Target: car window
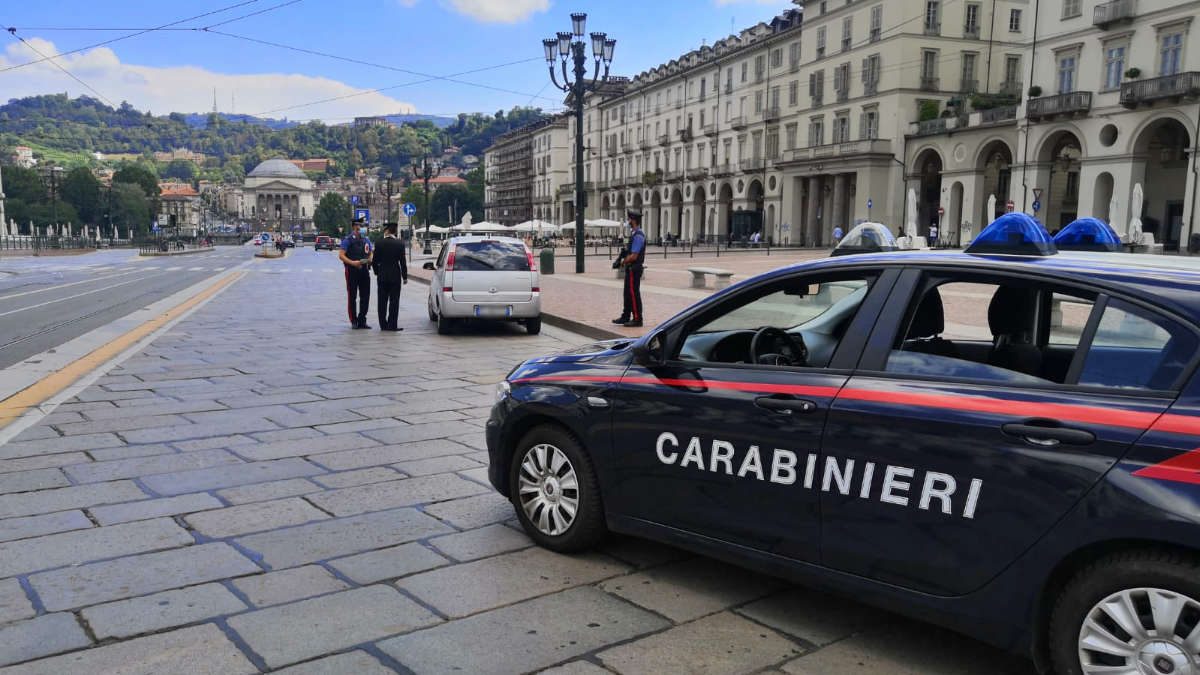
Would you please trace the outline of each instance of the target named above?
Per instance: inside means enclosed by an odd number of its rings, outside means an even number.
[[[441,269],[445,261],[449,247],[448,243],[443,245],[439,251],[439,254],[435,266],[436,269]]]
[[[1198,342],[1195,333],[1175,322],[1114,298],[1107,305],[1100,319],[1095,337],[1088,350],[1078,383],[1088,385],[1158,390],[1162,391],[1172,389],[1197,350]]]
[[[680,360],[802,367],[824,367],[828,365],[841,339],[867,294],[874,276],[860,275],[848,277],[786,281],[767,288],[746,291],[742,300],[725,305],[721,311],[703,317],[685,330],[679,353]],[[756,359],[751,354],[752,339],[765,328],[778,329],[772,341],[760,337],[758,357],[779,353],[783,358]]]
[[[518,243],[495,241],[477,241],[457,244],[455,250],[454,271],[517,271],[526,272],[531,271],[530,262],[524,246]]]
[[[1071,291],[1015,282],[981,282],[962,280],[931,280],[908,309],[904,326],[889,355],[885,368],[889,372],[929,376],[966,378],[1018,384],[1065,383],[1094,302],[1093,298]]]

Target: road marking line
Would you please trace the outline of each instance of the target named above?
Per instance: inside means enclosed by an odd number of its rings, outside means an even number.
[[[61,369],[0,402],[0,430],[32,409],[51,398],[124,350],[243,276],[243,272],[234,273],[158,316],[129,331]]]
[[[217,267],[213,268],[213,271],[219,272],[224,270],[227,268],[223,266],[220,267]]]
[[[205,268],[199,267],[192,267],[187,271],[203,271],[204,269]]]
[[[103,277],[87,279],[54,286],[2,296],[0,296],[0,301],[46,291],[60,289],[80,284],[105,280],[134,273],[142,270],[135,270],[124,272]]]
[[[126,281],[101,288],[88,291],[78,294],[40,303],[35,305],[29,306],[0,313],[0,318],[12,314],[38,308],[52,304],[108,290],[132,283],[156,277],[162,275],[150,275]]]
[[[180,266],[174,266],[170,267],[169,267],[164,271],[178,271],[184,269]]]

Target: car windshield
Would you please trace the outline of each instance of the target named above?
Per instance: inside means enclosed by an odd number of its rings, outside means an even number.
[[[859,279],[808,285],[803,287],[785,289],[769,294],[725,314],[700,328],[697,332],[702,333],[736,330],[749,330],[767,326],[786,327],[786,330],[794,330],[838,308],[839,312],[849,306],[857,306],[865,296],[869,282]]]
[[[487,240],[483,241],[458,243],[455,247],[454,271],[519,271],[526,272],[531,270],[529,258],[522,244],[498,241]]]

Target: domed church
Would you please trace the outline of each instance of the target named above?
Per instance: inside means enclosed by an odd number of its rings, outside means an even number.
[[[303,171],[286,159],[274,158],[260,163],[244,179],[243,194],[249,217],[265,226],[282,231],[293,231],[298,227],[305,232],[312,229],[314,207],[312,182]]]

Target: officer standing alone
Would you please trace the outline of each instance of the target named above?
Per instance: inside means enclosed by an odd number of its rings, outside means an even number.
[[[377,245],[372,257],[372,268],[376,275],[378,293],[377,312],[381,330],[390,331],[401,331],[397,324],[398,318],[398,306],[402,283],[407,282],[407,268],[404,246],[396,237],[398,227],[396,223],[386,223],[383,239]]]
[[[632,231],[628,252],[622,263],[625,269],[623,295],[623,310],[621,316],[612,322],[628,327],[643,327],[643,310],[640,287],[645,257],[645,237],[641,227],[642,213],[630,210],[627,214]]]
[[[362,220],[355,220],[352,225],[352,233],[341,241],[339,259],[344,263],[348,305],[347,303],[348,315],[352,329],[369,329],[366,319],[370,297],[370,275],[369,271],[373,249],[371,242],[361,231],[363,224]],[[356,297],[358,301],[356,308]]]

